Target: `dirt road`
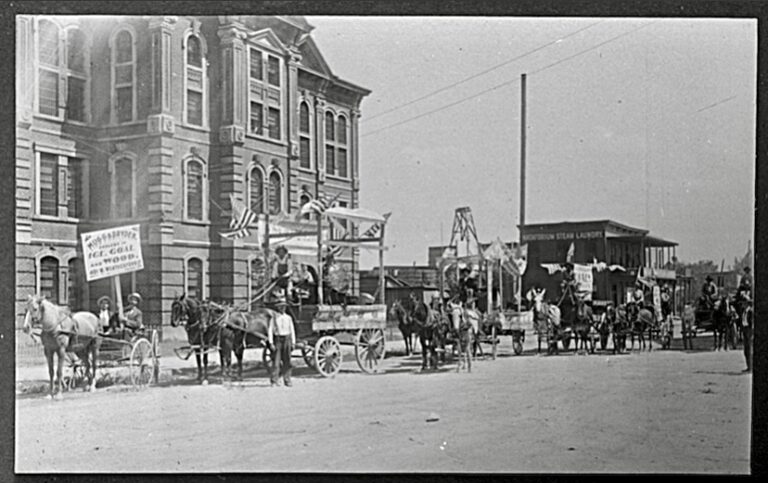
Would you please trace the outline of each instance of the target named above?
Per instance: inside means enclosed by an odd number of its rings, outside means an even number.
[[[514,357],[504,350],[498,360],[477,360],[471,373],[455,373],[453,364],[435,373],[416,373],[418,358],[390,357],[385,362],[386,374],[365,376],[350,362],[335,379],[322,379],[298,363],[293,388],[270,388],[263,372],[252,371],[244,383],[192,384],[190,372],[170,378],[167,383],[138,392],[113,387],[94,393],[67,393],[63,401],[51,401],[38,394],[18,398],[16,404],[16,472],[330,472],[626,472],[749,473],[750,396],[752,376],[742,374],[743,358],[740,351],[710,352],[655,351],[651,353],[540,356],[530,353]],[[440,419],[426,422],[432,412]]]

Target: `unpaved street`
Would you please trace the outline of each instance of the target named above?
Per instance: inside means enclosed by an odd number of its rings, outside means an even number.
[[[471,373],[454,373],[452,364],[436,373],[417,374],[418,358],[388,357],[385,375],[361,375],[351,361],[335,379],[322,379],[298,362],[293,388],[270,388],[263,372],[253,369],[244,383],[192,385],[189,372],[166,378],[168,382],[139,392],[114,387],[93,393],[67,393],[63,401],[50,401],[39,395],[21,396],[16,403],[16,472],[304,472],[643,472],[748,473],[751,375],[741,374],[744,359],[740,351],[710,352],[655,351],[651,353],[539,356],[529,352],[516,357],[503,350],[498,360],[477,360]],[[426,422],[432,412],[440,420]]]

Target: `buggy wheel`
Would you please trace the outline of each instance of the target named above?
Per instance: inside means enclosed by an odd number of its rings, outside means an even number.
[[[491,328],[491,336],[492,350],[491,354],[492,356],[492,360],[495,360],[497,355],[497,329],[495,323]]]
[[[156,360],[154,356],[151,344],[148,339],[142,338],[134,342],[130,355],[130,374],[131,384],[135,387],[145,387],[153,382],[153,377],[155,368]]]
[[[151,341],[153,369],[153,379],[156,384],[159,380],[159,375],[160,369],[159,360],[160,356],[159,345],[159,335],[157,330],[153,329],[151,332]]]
[[[342,356],[341,347],[337,339],[332,336],[323,336],[317,342],[315,346],[314,357],[314,367],[323,377],[333,377],[339,372],[342,361]]]
[[[314,361],[314,350],[315,352],[314,346],[308,344],[301,348],[302,357],[306,365],[311,368],[315,368]]]
[[[372,374],[378,372],[378,365],[384,359],[386,351],[384,332],[380,329],[360,329],[356,335],[354,344],[356,360],[362,371],[368,374]]]

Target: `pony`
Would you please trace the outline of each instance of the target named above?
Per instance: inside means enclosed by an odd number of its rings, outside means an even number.
[[[538,337],[538,344],[537,353],[541,353],[541,346],[542,340],[546,339],[548,347],[548,354],[558,353],[557,341],[561,318],[560,308],[556,305],[546,302],[545,297],[546,290],[537,291],[531,292],[531,298],[533,302],[534,320],[534,328]]]
[[[40,324],[42,328],[40,338],[42,342],[48,367],[49,379],[50,398],[61,399],[63,390],[62,374],[64,361],[67,357],[67,353],[75,353],[83,362],[88,380],[87,391],[96,391],[96,370],[98,366],[98,357],[101,340],[99,336],[101,327],[98,317],[90,312],[79,311],[72,314],[68,307],[57,306],[40,295],[28,296],[23,329],[25,333],[29,334],[33,324]],[[54,371],[53,360],[55,354],[57,358],[56,381],[56,389],[54,385]]]
[[[171,326],[176,327],[183,323],[189,343],[194,349],[198,373],[196,380],[204,385],[208,383],[207,376],[208,354],[203,347],[219,347],[220,363],[222,376],[227,376],[231,367],[231,355],[234,336],[233,332],[222,324],[220,319],[211,323],[211,309],[209,304],[204,304],[192,297],[187,297],[185,293],[173,300],[171,307]]]
[[[466,364],[468,372],[471,372],[471,366],[473,346],[473,341],[479,329],[480,316],[474,309],[463,308],[460,304],[455,304],[448,302],[448,316],[451,323],[450,328],[452,334],[455,342],[453,346],[457,349],[459,362],[457,366],[458,373],[464,364]]]
[[[390,309],[390,315],[398,320],[398,327],[403,337],[405,345],[406,356],[409,356],[414,353],[413,343],[415,334],[413,321],[411,320],[410,313],[410,298],[399,300],[394,301]]]
[[[693,343],[692,339],[695,335],[695,331],[694,326],[696,322],[696,315],[695,310],[691,304],[685,304],[681,319],[681,332],[684,350],[688,349],[693,350]]]
[[[577,300],[576,309],[573,313],[572,326],[576,339],[575,350],[582,348],[590,353],[594,353],[595,348],[595,344],[591,334],[593,327],[593,313],[592,309],[583,298],[579,297]]]
[[[430,365],[433,369],[437,369],[438,360],[437,355],[437,346],[444,347],[442,330],[440,330],[441,322],[439,314],[434,312],[427,304],[417,298],[415,294],[411,293],[409,297],[411,305],[410,317],[419,339],[422,350],[422,363],[421,370],[429,369]]]
[[[631,341],[630,350],[633,350],[635,337],[637,337],[639,345],[641,351],[645,349],[645,334],[647,331],[649,335],[648,344],[648,350],[652,351],[652,339],[650,336],[655,329],[655,318],[653,312],[647,308],[639,305],[631,304],[632,309],[627,310],[630,316],[631,326]]]
[[[627,334],[631,332],[631,325],[626,305],[620,304],[616,309],[611,328],[611,331],[613,335],[613,354],[620,353],[626,350],[626,344]]]

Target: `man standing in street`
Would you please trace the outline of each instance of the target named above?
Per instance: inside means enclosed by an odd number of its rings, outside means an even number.
[[[272,367],[270,381],[272,386],[277,385],[281,376],[286,387],[292,386],[291,377],[292,368],[291,361],[291,353],[295,344],[295,331],[292,317],[286,313],[286,303],[285,299],[279,299],[276,306],[280,314],[270,320],[268,331],[268,340],[272,358]]]
[[[746,364],[746,369],[742,372],[749,373],[752,371],[752,360],[753,338],[753,329],[754,323],[753,310],[753,306],[751,297],[748,297],[745,301],[745,307],[741,319],[743,339],[743,348]]]

